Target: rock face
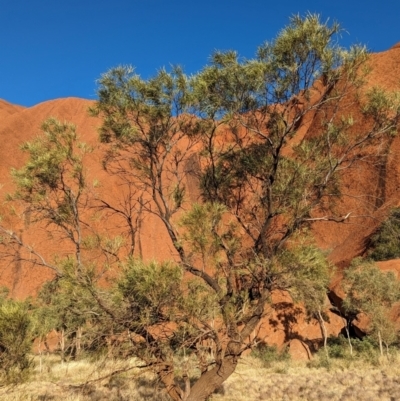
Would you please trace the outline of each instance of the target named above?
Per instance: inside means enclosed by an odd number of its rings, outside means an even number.
[[[360,162],[343,176],[342,191],[346,195],[337,206],[338,214],[352,214],[344,223],[320,222],[313,227],[313,233],[320,247],[330,251],[330,260],[340,268],[345,268],[354,257],[361,255],[365,252],[367,239],[385,217],[389,209],[400,204],[400,135],[391,140],[387,157],[383,159],[377,155],[375,164]],[[85,160],[91,180],[99,180],[100,184],[98,191],[111,200],[119,190],[118,182],[103,171],[101,164],[103,150],[97,139],[97,127],[101,124],[97,119],[89,116],[87,110],[93,103],[89,100],[73,98],[48,101],[29,108],[13,105],[0,99],[0,194],[2,198],[14,190],[9,170],[21,167],[26,159],[19,147],[22,143],[30,140],[39,134],[41,124],[47,117],[54,117],[62,121],[69,121],[75,124],[81,140],[93,146],[94,150]],[[286,299],[284,294],[274,294],[275,307],[269,311],[258,335],[270,343],[280,345],[290,342],[290,351],[299,357],[307,357],[314,344],[321,341],[321,330],[316,321],[306,321],[302,308],[293,305],[290,299]],[[13,296],[22,298],[36,293],[41,284],[53,276],[52,270],[16,261],[10,262],[0,261],[0,284],[10,287]],[[372,70],[368,77],[368,87],[378,85],[388,90],[400,89],[400,43],[385,52],[371,55],[369,63]],[[163,227],[155,217],[147,215],[142,223],[138,241],[141,255],[146,259],[164,259],[174,257],[172,244]],[[63,247],[63,241],[50,239],[44,231],[37,228],[32,232],[27,221],[23,224],[16,218],[7,214],[7,205],[1,204],[0,211],[4,216],[5,222],[27,242],[40,249],[45,258],[55,254],[62,256],[69,252],[68,246]],[[309,117],[301,135],[317,135],[320,128],[318,114]],[[343,326],[343,319],[331,312],[329,316],[328,334],[338,335]],[[380,264],[382,269],[394,269],[400,273],[400,262],[394,261]],[[356,130],[359,111],[351,104],[347,104],[345,112],[354,116]],[[187,186],[192,201],[197,200],[196,186],[189,182]],[[332,283],[334,291],[337,282]],[[364,198],[363,194],[373,194]]]
[[[366,240],[386,216],[388,209],[398,205],[400,200],[400,166],[398,162],[400,155],[400,135],[389,141],[387,157],[379,156],[379,149],[369,149],[369,161],[357,163],[352,169],[347,170],[342,179],[342,193],[346,195],[337,206],[339,214],[345,215],[350,212],[352,217],[343,224],[339,224],[328,222],[320,222],[313,227],[315,235],[321,247],[331,251],[330,258],[333,263],[340,267],[346,267],[353,258],[361,255],[365,252]],[[371,71],[367,77],[367,88],[378,86],[390,91],[400,89],[400,48],[396,46],[385,52],[371,55],[369,62]],[[359,126],[357,119],[361,112],[350,102],[344,105],[343,114],[353,116],[355,120],[355,131]],[[309,131],[315,134],[318,132],[318,119],[316,118]]]
[[[67,98],[48,101],[26,109],[16,107],[16,111],[1,121],[0,128],[0,139],[2,144],[0,148],[0,196],[4,199],[5,195],[13,192],[14,187],[10,174],[11,168],[20,168],[26,160],[26,156],[20,149],[21,144],[34,138],[40,134],[42,122],[48,118],[53,117],[61,121],[71,122],[76,126],[80,141],[92,146],[93,151],[86,156],[85,160],[88,176],[88,182],[99,181],[98,191],[102,194],[102,198],[114,203],[120,194],[119,183],[103,170],[101,162],[103,155],[103,150],[98,141],[98,133],[99,121],[89,116],[88,109],[94,103],[88,100],[75,98]],[[35,225],[34,231],[25,218],[11,216],[7,203],[0,205],[0,213],[3,217],[5,225],[9,227],[43,256],[52,260],[54,255],[61,257],[68,255],[71,251],[68,241],[52,232],[52,239],[42,227]],[[21,298],[35,294],[43,283],[53,277],[54,273],[49,269],[26,263],[9,261],[0,263],[0,284],[8,287],[14,297]],[[141,255],[146,259],[166,258],[170,259],[172,246],[169,238],[164,231],[164,228],[154,216],[148,214],[143,221],[139,241]],[[4,102],[6,110],[13,110],[13,106]]]
[[[2,99],[0,99],[0,120],[2,120],[11,115],[20,111],[24,109],[24,106],[14,105],[10,103],[9,103]]]

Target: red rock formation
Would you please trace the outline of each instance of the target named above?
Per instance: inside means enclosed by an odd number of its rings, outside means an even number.
[[[9,103],[2,99],[0,99],[0,121],[4,120],[4,119],[10,115],[17,113],[25,108],[23,106],[15,105]]]

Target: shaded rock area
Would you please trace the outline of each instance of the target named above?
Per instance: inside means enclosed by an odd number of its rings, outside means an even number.
[[[294,359],[310,359],[313,352],[317,351],[321,347],[323,339],[322,329],[317,320],[306,316],[304,308],[300,305],[294,305],[288,293],[276,291],[272,295],[272,304],[266,309],[266,316],[264,320],[256,334],[257,338],[265,342],[270,345],[275,345],[279,348],[286,346],[289,352]],[[328,336],[335,336],[339,335],[345,324],[344,319],[332,312],[328,310],[325,319],[325,324]]]

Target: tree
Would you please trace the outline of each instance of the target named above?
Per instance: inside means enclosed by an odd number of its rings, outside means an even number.
[[[60,240],[67,240],[73,247],[73,252],[78,268],[81,263],[82,233],[82,209],[87,201],[87,188],[83,163],[83,157],[90,149],[78,141],[75,127],[71,124],[61,123],[54,119],[49,119],[42,124],[43,135],[23,144],[21,149],[29,155],[29,160],[22,169],[12,169],[12,175],[17,188],[16,192],[9,196],[9,200],[21,202],[25,208],[24,213],[27,225],[41,221],[46,223],[53,235],[59,234]],[[11,243],[20,246],[24,245],[21,240],[14,232],[3,230]],[[57,275],[62,275],[55,264],[46,264],[44,258],[36,255],[36,263],[45,265],[53,269]]]
[[[84,291],[91,300],[89,311],[95,308],[107,333],[113,332],[138,357],[157,374],[172,399],[189,401],[206,400],[234,371],[243,352],[253,346],[250,336],[259,326],[273,290],[287,290],[304,300],[306,290],[311,292],[309,309],[321,314],[321,301],[326,290],[328,263],[309,238],[299,240],[313,222],[331,220],[340,223],[350,216],[335,216],[331,200],[340,198],[340,173],[355,163],[365,148],[383,142],[396,131],[400,115],[400,96],[377,89],[363,90],[363,68],[368,56],[363,48],[342,49],[336,42],[339,26],[322,23],[316,15],[295,16],[275,40],[260,47],[254,60],[241,60],[235,52],[215,53],[209,66],[193,77],[186,76],[180,68],[159,71],[155,77],[145,81],[128,67],[115,68],[101,77],[98,101],[92,112],[103,119],[99,137],[108,147],[103,164],[106,170],[119,178],[128,198],[115,206],[103,201],[94,205],[124,217],[129,232],[135,234],[135,212],[155,215],[164,226],[173,248],[169,261],[145,262],[136,258],[132,250],[125,261],[118,249],[104,247],[99,240],[94,247],[85,239],[91,223],[80,210],[91,201],[85,178],[81,150],[71,127],[52,123],[47,136],[25,146],[31,158],[24,168],[14,173],[18,187],[15,197],[29,207],[37,218],[62,231],[74,246],[74,258],[66,262],[73,274],[58,268],[64,263],[54,263],[60,276]],[[111,261],[105,257],[94,264],[82,252],[91,248],[104,249],[114,262],[123,261],[121,275],[111,290],[98,286],[95,275]],[[317,135],[301,133],[311,115],[317,116],[321,127]],[[350,103],[360,106],[361,129],[354,130],[355,118],[341,105]],[[18,241],[13,233],[8,234],[12,241]]]
[[[28,162],[21,168],[12,170],[12,176],[17,189],[13,194],[8,195],[8,201],[18,204],[17,208],[23,207],[22,214],[24,218],[26,227],[39,222],[45,223],[47,230],[55,240],[64,243],[70,253],[69,259],[74,261],[74,267],[76,274],[85,266],[86,272],[89,267],[90,261],[96,258],[101,254],[105,260],[105,266],[111,265],[117,261],[117,255],[119,239],[107,234],[106,229],[100,234],[93,222],[93,216],[98,208],[111,209],[111,205],[99,199],[95,191],[95,185],[88,182],[87,172],[84,162],[86,155],[92,152],[92,148],[80,140],[74,125],[67,122],[62,123],[51,117],[42,124],[42,133],[33,140],[22,144],[21,148],[28,156]],[[64,263],[58,255],[53,255],[53,261],[48,260],[34,248],[25,243],[13,230],[8,230],[1,226],[0,230],[3,234],[3,240],[9,247],[23,248],[28,254],[27,258],[33,263],[45,266],[53,270],[57,276],[62,277],[63,273],[59,267]],[[128,196],[126,208],[115,206],[113,211],[122,215],[127,221],[131,216],[132,212],[128,207],[131,201]],[[129,226],[132,231],[136,230],[135,222],[130,222]],[[128,232],[129,237],[135,234]],[[133,242],[130,248],[135,247]]]
[[[21,149],[28,154],[28,161],[22,168],[12,170],[16,191],[8,196],[8,201],[22,207],[26,226],[37,224],[46,227],[49,238],[55,240],[68,254],[67,258],[52,254],[50,259],[28,244],[13,230],[0,226],[4,255],[15,259],[15,254],[21,260],[47,267],[53,270],[55,277],[53,281],[46,283],[38,295],[38,303],[35,315],[40,318],[41,324],[35,327],[36,334],[40,339],[54,329],[59,332],[61,355],[64,362],[68,349],[73,357],[78,357],[87,337],[92,337],[92,329],[98,322],[96,310],[97,304],[89,291],[109,267],[118,261],[118,252],[121,240],[104,233],[99,233],[93,223],[93,216],[98,208],[100,201],[88,181],[84,160],[86,155],[92,151],[90,147],[80,141],[74,125],[50,118],[42,124],[42,133],[33,140],[22,145]],[[102,333],[103,337],[107,335],[103,326]],[[92,346],[86,342],[87,348]]]
[[[346,296],[343,302],[343,306],[348,313],[358,314],[362,312],[366,314],[370,320],[369,325],[370,333],[378,339],[381,355],[383,355],[383,342],[388,353],[388,346],[393,343],[397,337],[395,325],[390,316],[390,311],[394,304],[400,300],[400,286],[393,272],[383,272],[371,261],[366,261],[359,258],[354,260],[351,266],[344,273],[344,278],[342,284]]]
[[[47,336],[52,330],[57,330],[59,337],[59,345],[61,361],[64,362],[68,359],[78,359],[84,351],[96,350],[105,345],[104,337],[110,333],[103,326],[101,331],[97,329],[102,324],[97,305],[88,288],[88,282],[95,281],[95,276],[88,267],[77,274],[75,262],[72,258],[57,262],[62,274],[43,285],[37,296],[35,312],[36,321],[39,323],[36,328],[36,335],[41,340]],[[93,338],[93,332],[96,332],[96,339]]]
[[[261,321],[271,292],[276,289],[290,290],[295,283],[294,276],[308,268],[310,261],[299,256],[304,248],[296,244],[295,235],[319,220],[343,221],[350,216],[335,216],[330,208],[333,199],[340,199],[340,173],[355,163],[363,150],[385,140],[396,132],[400,114],[399,94],[387,94],[377,88],[365,91],[363,66],[368,57],[364,48],[356,47],[346,50],[338,46],[335,38],[340,32],[339,26],[321,23],[318,16],[308,15],[304,18],[295,15],[275,40],[260,47],[254,60],[241,60],[235,52],[216,52],[212,57],[211,64],[194,77],[187,77],[179,67],[169,72],[162,70],[153,78],[144,81],[129,68],[121,67],[104,74],[100,80],[99,100],[92,112],[102,117],[101,140],[110,146],[104,165],[110,171],[130,177],[144,193],[141,203],[142,211],[158,216],[165,227],[176,252],[170,255],[181,272],[181,294],[160,304],[159,294],[153,300],[139,296],[132,302],[126,293],[122,298],[132,306],[132,313],[121,320],[108,305],[102,304],[111,316],[137,335],[137,340],[146,350],[146,362],[153,367],[173,400],[204,400],[233,373],[244,350],[250,347],[249,337]],[[180,387],[179,372],[175,367],[174,356],[179,349],[185,355],[196,355],[200,374],[191,385],[188,368],[180,375],[185,387]],[[174,292],[178,286],[178,274],[161,274],[164,267],[149,267],[140,274],[160,275],[159,287],[173,285],[167,280],[174,278]],[[322,125],[317,135],[302,135],[301,131],[310,115],[318,115]],[[198,182],[199,203],[192,206],[187,193],[189,180]],[[355,117],[341,105],[350,103],[359,107],[362,123],[354,133]],[[190,310],[186,304],[189,284],[196,289],[198,308]],[[214,355],[209,359],[198,351],[206,341],[211,343]],[[142,302],[150,308],[145,320],[139,312]],[[202,308],[202,297],[212,304]],[[133,280],[130,285],[136,290]]]
[[[314,245],[310,245],[307,241],[304,245],[300,242],[297,246],[296,252],[289,254],[288,260],[285,258],[283,263],[287,268],[294,267],[291,273],[291,282],[287,287],[295,302],[302,302],[309,317],[315,318],[318,322],[321,329],[326,356],[329,357],[327,344],[328,334],[325,323],[324,314],[327,308],[327,291],[334,268],[328,262],[323,252]]]
[[[29,313],[29,306],[28,302],[15,301],[7,298],[6,293],[2,293],[0,299],[0,379],[2,383],[17,383],[22,381],[27,378],[33,366],[29,356],[31,350],[33,339],[32,320]]]

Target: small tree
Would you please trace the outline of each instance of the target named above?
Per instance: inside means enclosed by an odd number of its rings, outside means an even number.
[[[287,288],[292,295],[295,301],[301,301],[304,305],[307,314],[318,321],[322,333],[324,349],[327,357],[329,357],[327,344],[328,338],[328,332],[325,324],[324,313],[327,307],[327,292],[333,271],[333,267],[328,262],[324,253],[315,246],[300,241],[295,252],[291,252],[283,262],[285,266],[290,267],[292,283],[287,285]]]
[[[61,355],[64,362],[68,349],[73,357],[78,357],[83,345],[82,331],[84,326],[96,327],[96,303],[89,290],[112,264],[118,261],[122,240],[97,231],[91,218],[98,208],[99,200],[88,182],[86,169],[84,165],[85,156],[93,150],[80,141],[74,125],[60,122],[51,118],[42,124],[42,133],[33,140],[22,145],[21,149],[28,154],[28,161],[22,168],[11,170],[16,187],[15,193],[8,196],[8,200],[23,206],[23,213],[27,227],[35,224],[46,227],[49,237],[59,242],[69,254],[66,258],[56,255],[46,258],[33,247],[26,243],[16,233],[1,226],[0,230],[3,234],[2,243],[6,248],[6,254],[15,257],[8,249],[13,248],[17,250],[17,257],[35,264],[45,266],[53,270],[55,274],[54,280],[46,284],[39,294],[38,307],[35,313],[38,319],[41,315],[43,319],[41,325],[36,325],[36,335],[41,338],[54,328],[59,332]],[[107,333],[106,328],[102,327],[104,337]],[[97,260],[98,264],[92,263],[93,259]],[[129,210],[126,217],[131,216]]]
[[[34,337],[32,327],[32,323],[27,303],[11,300],[1,295],[0,302],[0,378],[3,383],[18,383],[27,378],[33,365],[29,357]]]
[[[20,149],[29,154],[29,160],[22,169],[12,169],[12,175],[17,188],[16,192],[9,196],[9,200],[20,201],[26,208],[24,212],[27,225],[37,222],[44,221],[52,232],[60,235],[61,240],[67,239],[73,246],[74,256],[78,266],[82,263],[81,256],[83,233],[82,210],[87,201],[87,189],[86,176],[83,164],[83,157],[90,150],[86,145],[79,143],[75,126],[67,123],[61,123],[54,119],[49,119],[43,123],[42,128],[43,134],[32,141],[24,143]],[[58,275],[62,274],[55,265],[50,265]],[[18,239],[10,233],[10,240],[18,241]],[[36,262],[43,264],[43,258]]]
[[[383,344],[385,344],[388,353],[388,348],[396,339],[397,335],[394,323],[391,319],[390,314],[391,309],[395,302],[400,301],[400,286],[393,272],[382,272],[373,262],[360,259],[355,259],[352,264],[345,272],[342,284],[346,297],[343,302],[343,306],[348,313],[365,313],[368,317],[370,322],[369,327],[370,333],[378,339],[381,355],[383,355]]]
[[[22,168],[11,171],[16,187],[15,193],[8,195],[8,200],[19,203],[23,208],[23,215],[27,227],[36,223],[45,224],[48,232],[55,239],[62,242],[71,253],[75,266],[75,271],[79,276],[79,272],[89,268],[92,259],[100,254],[106,260],[105,265],[109,266],[118,260],[119,242],[124,242],[107,234],[105,229],[102,234],[96,230],[92,217],[100,201],[94,191],[94,186],[88,183],[87,170],[84,164],[84,160],[87,154],[92,152],[92,148],[86,144],[80,141],[74,125],[67,122],[63,123],[51,118],[42,123],[42,134],[37,136],[34,140],[25,143],[20,147],[28,156],[28,161]],[[29,253],[29,260],[37,264],[46,266],[54,270],[57,276],[64,274],[57,265],[63,265],[58,255],[53,255],[54,262],[52,263],[27,244],[14,232],[0,227],[0,231],[4,233],[4,241],[8,240],[8,244],[23,248]],[[128,219],[132,212],[131,209],[124,218]]]
[[[88,286],[87,282],[91,280],[95,281],[95,273],[87,268],[77,276],[75,270],[76,268],[74,259],[68,259],[58,262],[62,275],[44,284],[37,297],[37,306],[35,312],[35,316],[37,324],[36,331],[37,336],[41,339],[47,335],[51,330],[56,330],[59,335],[59,347],[62,362],[66,362],[67,358],[75,359],[81,356],[82,351],[96,349],[100,348],[98,344],[101,343],[101,338],[93,347],[92,340],[92,332],[98,330],[99,318],[99,313],[97,305],[90,292],[87,288]],[[102,336],[104,337],[109,333],[104,325],[101,330]]]

